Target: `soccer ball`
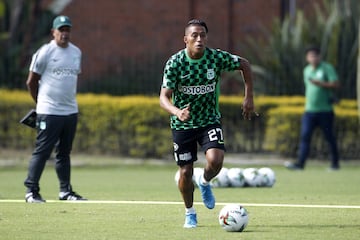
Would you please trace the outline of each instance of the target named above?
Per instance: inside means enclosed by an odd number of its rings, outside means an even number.
[[[243,175],[243,170],[240,168],[230,168],[228,171],[227,175],[230,183],[230,186],[235,187],[243,187],[245,184],[245,179]]]
[[[197,167],[193,169],[193,173],[192,180],[194,184],[194,186],[198,186],[198,183],[200,178],[204,173],[204,169],[199,167]]]
[[[230,182],[229,181],[227,174],[228,172],[228,168],[225,168],[223,167],[218,174],[218,175],[213,178],[210,183],[212,187],[228,187]]]
[[[230,232],[241,232],[244,230],[248,223],[248,214],[245,208],[240,205],[236,204],[228,204],[230,205],[225,205],[221,210],[218,217],[219,223],[224,230]]]
[[[203,174],[204,170],[203,168],[194,168],[193,173],[192,180],[195,186],[198,186],[198,181],[201,175]],[[174,179],[177,186],[178,186],[178,184],[180,177],[180,169],[178,169],[175,174]]]
[[[174,179],[177,186],[179,181],[180,175],[180,170],[179,168],[175,174]]]
[[[261,176],[262,179],[261,186],[268,187],[272,187],[275,183],[276,179],[275,177],[275,173],[272,169],[267,167],[263,167],[258,170],[258,172]]]
[[[245,179],[247,186],[253,187],[257,187],[261,186],[262,180],[262,176],[261,176],[256,168],[247,168],[243,170],[243,175]]]

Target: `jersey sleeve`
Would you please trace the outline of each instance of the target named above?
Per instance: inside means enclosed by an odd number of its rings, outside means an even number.
[[[233,71],[239,69],[240,65],[240,60],[241,58],[239,56],[231,54],[225,51],[217,50],[219,55],[220,59],[222,59],[222,70],[225,71]]]
[[[178,73],[177,75],[176,59],[173,57],[166,62],[164,70],[163,77],[162,88],[164,88],[175,89],[176,85],[177,77]]]
[[[333,82],[338,80],[338,77],[336,72],[334,68],[331,64],[326,64],[326,69],[325,67],[326,72],[326,76],[328,81]]]
[[[81,74],[82,72],[82,51],[76,46],[72,44],[71,45],[74,49],[76,53],[76,54],[78,57],[74,60],[77,70],[77,74]]]
[[[309,70],[308,71],[308,66],[306,66],[303,70],[303,81],[305,82],[309,81],[310,77]]]
[[[79,62],[80,60],[79,65],[78,74],[81,74],[82,72],[82,53],[80,50],[80,58]]]
[[[33,54],[31,63],[29,69],[29,70],[38,74],[41,75],[43,74],[46,68],[47,62],[47,54],[48,44],[47,44],[43,46],[34,54]]]

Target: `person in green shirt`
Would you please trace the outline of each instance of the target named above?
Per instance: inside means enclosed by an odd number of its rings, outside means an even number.
[[[308,64],[303,71],[305,87],[305,112],[302,119],[302,123],[300,140],[299,153],[298,159],[296,163],[286,163],[286,168],[293,170],[300,170],[304,169],[311,145],[311,139],[313,132],[316,127],[320,127],[322,130],[325,138],[329,144],[331,155],[331,170],[337,170],[340,168],[339,163],[339,157],[337,145],[333,127],[334,117],[333,105],[334,103],[333,90],[339,87],[338,77],[335,70],[331,64],[321,60],[320,49],[316,47],[309,47],[306,51],[306,60]]]
[[[204,204],[208,208],[212,210],[215,206],[215,201],[209,181],[218,174],[222,167],[224,156],[224,138],[220,121],[219,101],[219,88],[220,76],[223,71],[232,71],[239,70],[243,72],[245,87],[245,95],[242,108],[244,118],[250,119],[254,113],[253,90],[251,70],[249,62],[245,59],[227,52],[206,47],[208,34],[207,24],[199,19],[190,20],[185,28],[184,42],[187,47],[171,56],[165,65],[162,85],[160,95],[160,106],[171,114],[170,120],[173,137],[174,151],[174,156],[179,168],[180,176],[178,184],[186,208],[184,228],[193,228],[197,226],[197,218],[193,203],[194,185],[192,181],[193,175],[193,164],[197,159],[197,143],[201,146],[205,154],[207,162],[203,173],[196,177],[196,183],[199,187]]]

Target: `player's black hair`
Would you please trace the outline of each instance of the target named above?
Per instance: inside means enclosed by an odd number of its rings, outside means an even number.
[[[187,29],[189,26],[194,25],[198,25],[204,27],[206,31],[207,34],[208,32],[208,28],[205,22],[201,20],[197,19],[193,19],[189,21],[185,29]]]
[[[314,45],[310,46],[308,46],[305,50],[305,54],[307,54],[309,52],[313,52],[317,54],[318,55],[320,55],[321,51],[319,47]]]

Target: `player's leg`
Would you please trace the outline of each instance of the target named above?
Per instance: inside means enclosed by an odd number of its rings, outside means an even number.
[[[211,148],[206,151],[206,160],[207,160],[206,164],[204,168],[204,174],[200,176],[201,177],[197,180],[198,184],[200,190],[204,205],[209,209],[213,209],[215,206],[215,198],[212,192],[210,183],[211,179],[217,175],[220,171],[221,170],[224,157],[224,150],[215,148]]]
[[[298,159],[296,163],[288,163],[285,165],[288,169],[293,170],[302,170],[305,166],[306,161],[310,150],[310,147],[312,135],[317,123],[316,117],[316,113],[309,113],[305,112],[302,117],[301,126],[300,137],[299,152]]]
[[[57,146],[57,152],[55,160],[55,167],[58,178],[59,179],[60,187],[59,200],[87,200],[81,196],[73,191],[70,181],[71,173],[70,153],[71,153],[73,141],[75,136],[77,123],[77,114],[73,114],[68,116],[61,116],[63,124],[63,128],[61,134],[59,138],[59,142]]]
[[[178,183],[178,187],[183,199],[185,207],[185,221],[184,228],[193,228],[197,226],[197,217],[195,209],[193,205],[194,184],[192,180],[193,172],[193,162],[197,160],[197,143],[195,139],[193,130],[188,130],[180,131],[172,130],[174,145],[174,156],[180,171],[180,175]]]
[[[193,163],[192,163],[181,166],[179,166],[180,170],[180,179],[179,177],[178,187],[183,199],[185,206],[185,219],[184,228],[193,228],[197,226],[197,218],[196,211],[193,205],[194,197],[194,185],[192,180],[193,170]]]
[[[224,156],[224,150],[216,148],[212,148],[207,150],[205,155],[207,161],[204,170],[204,180],[208,182],[218,174],[222,168],[223,164]]]
[[[326,140],[328,143],[330,148],[331,156],[331,167],[329,167],[333,170],[335,170],[339,169],[339,157],[337,144],[336,139],[334,132],[333,124],[334,120],[334,116],[335,116],[333,112],[324,112],[326,113],[321,113],[319,121],[320,123],[321,128]]]
[[[215,207],[215,198],[212,192],[210,184],[210,180],[214,177],[219,173],[221,169],[223,164],[225,147],[224,144],[224,139],[222,129],[220,124],[216,124],[207,127],[202,130],[200,134],[199,142],[205,152],[206,161],[206,165],[204,168],[204,173],[198,180],[199,189],[200,189],[202,197],[204,203],[207,208],[212,209]]]
[[[303,116],[300,136],[300,140],[299,153],[298,162],[296,163],[300,168],[304,168],[305,166],[306,161],[309,154],[312,135],[315,128],[317,124],[317,113],[305,113]]]
[[[194,185],[192,180],[193,170],[193,163],[182,166],[180,166],[180,176],[178,184],[178,187],[183,199],[186,208],[192,208],[193,206],[193,199]]]
[[[204,170],[204,180],[209,182],[213,178],[219,173],[221,169],[223,164],[225,147],[224,142],[224,138],[222,128],[220,124],[215,124],[203,129],[199,142],[205,152],[205,156],[207,161]]]
[[[72,146],[73,139],[75,135],[76,126],[76,122],[74,122],[74,125],[68,125],[67,123],[69,116],[61,116],[63,123],[63,130],[60,136],[59,141],[57,145],[57,151],[55,159],[55,168],[60,184],[60,192],[64,192],[71,191],[70,178],[71,167],[70,166],[70,153]]]
[[[40,189],[39,182],[47,160],[48,160],[55,145],[58,139],[60,133],[60,129],[59,124],[55,121],[53,116],[46,115],[42,115],[38,114],[37,119],[38,128],[38,132],[36,140],[35,148],[32,154],[28,169],[28,174],[24,184],[27,188],[26,194],[25,198],[27,202],[44,202],[41,197],[39,193]]]

